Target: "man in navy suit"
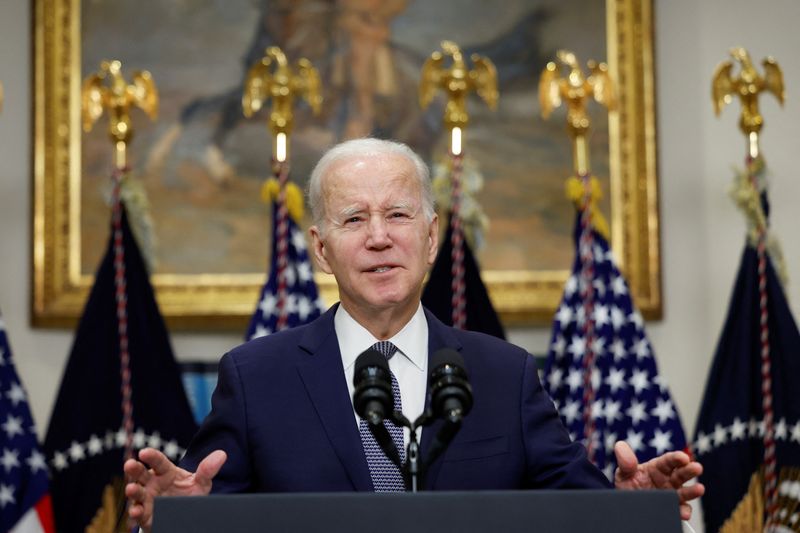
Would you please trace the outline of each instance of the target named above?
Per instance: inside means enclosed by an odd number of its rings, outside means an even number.
[[[337,278],[340,302],[311,324],[251,341],[229,352],[220,361],[219,380],[208,416],[178,468],[156,449],[146,449],[123,465],[130,482],[126,487],[131,522],[148,530],[152,522],[152,505],[155,495],[200,495],[215,492],[312,491],[372,491],[383,486],[365,452],[369,447],[361,433],[351,400],[355,357],[378,341],[391,341],[390,369],[397,381],[403,413],[413,421],[424,409],[429,355],[446,346],[460,352],[470,376],[475,405],[447,451],[431,465],[425,481],[428,489],[606,488],[612,485],[587,459],[582,446],[571,441],[550,400],[539,383],[533,358],[520,348],[493,337],[449,328],[425,311],[420,302],[423,279],[437,252],[438,227],[426,165],[406,145],[373,139],[360,139],[338,145],[321,158],[309,182],[309,200],[315,224],[310,230],[314,254],[321,269]],[[614,481],[617,488],[664,488],[677,490],[684,520],[692,513],[687,502],[702,495],[703,485],[682,486],[701,472],[701,466],[682,452],[671,452],[640,465],[626,443],[616,443],[618,467]],[[421,432],[423,457],[438,429],[435,424]]]

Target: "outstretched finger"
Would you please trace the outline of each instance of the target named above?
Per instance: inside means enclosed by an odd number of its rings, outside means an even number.
[[[670,476],[677,469],[683,468],[690,464],[691,460],[687,454],[681,451],[674,451],[672,452],[668,452],[657,458],[655,465],[660,472],[666,476]]]
[[[195,475],[196,482],[209,488],[213,479],[217,474],[227,459],[227,454],[221,450],[216,450],[204,458],[198,465]]]
[[[685,483],[697,477],[702,474],[702,465],[697,462],[690,462],[689,464],[675,469],[670,476],[670,480],[674,488],[680,487]]]
[[[153,448],[144,448],[139,453],[139,460],[147,464],[152,469],[156,476],[167,474],[175,467],[174,463],[164,454],[158,450]]]
[[[626,479],[635,475],[639,463],[635,454],[629,445],[623,441],[618,441],[615,445],[614,450],[618,465],[617,476]]]
[[[696,483],[682,487],[677,490],[678,495],[681,502],[686,502],[691,501],[700,497],[704,494],[705,490],[703,483]]]
[[[148,482],[151,477],[151,473],[147,469],[146,465],[135,459],[129,459],[123,464],[123,469],[127,479],[132,482],[135,482],[144,485]]]

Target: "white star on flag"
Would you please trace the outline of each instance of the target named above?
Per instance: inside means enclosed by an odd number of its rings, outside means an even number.
[[[671,438],[671,434],[669,431],[663,432],[659,429],[655,429],[655,435],[649,443],[651,447],[655,448],[657,454],[660,455],[669,450],[672,449]]]
[[[68,467],[68,463],[66,455],[60,452],[56,452],[53,456],[52,464],[55,469],[61,471]]]
[[[612,368],[609,372],[609,376],[606,378],[605,383],[608,384],[611,390],[612,394],[614,394],[619,390],[627,387],[625,380],[625,369]]]
[[[642,422],[647,420],[649,417],[646,412],[646,406],[644,402],[633,400],[629,408],[625,413],[631,418],[633,426],[635,426]]]
[[[660,398],[656,400],[657,404],[656,408],[652,409],[651,414],[659,418],[659,423],[663,425],[665,422],[674,416],[674,411],[673,406],[671,400],[667,399],[662,399]]]
[[[731,440],[734,441],[742,440],[745,438],[747,426],[738,418],[739,417],[735,418],[730,430],[731,436]]]
[[[2,465],[7,475],[13,468],[20,467],[19,458],[19,453],[15,450],[10,450],[4,447],[2,455],[0,458],[0,465]]]
[[[7,398],[11,401],[14,407],[18,406],[21,403],[26,401],[26,395],[23,389],[19,384],[13,381],[7,394]]]
[[[15,435],[23,435],[24,433],[22,426],[22,419],[9,414],[7,417],[6,422],[0,426],[6,433],[8,440],[13,439]]]
[[[69,449],[69,455],[73,462],[76,462],[85,458],[85,451],[83,447],[79,442],[73,441]]]
[[[5,508],[7,504],[12,504],[16,503],[16,501],[13,492],[13,487],[4,484],[0,484],[0,508]]]
[[[90,456],[94,456],[100,454],[103,450],[103,441],[97,436],[93,434],[87,443],[87,449]]]
[[[646,370],[634,370],[633,374],[629,380],[629,382],[634,388],[637,395],[641,394],[641,392],[649,387],[650,385]]]
[[[33,473],[39,472],[39,470],[46,471],[47,468],[44,455],[37,450],[33,450],[30,457],[26,461],[26,462]]]

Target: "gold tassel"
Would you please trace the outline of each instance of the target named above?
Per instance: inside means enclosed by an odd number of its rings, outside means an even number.
[[[730,191],[730,195],[737,206],[744,213],[748,229],[747,236],[749,244],[754,248],[758,246],[759,237],[763,231],[766,235],[766,249],[772,261],[779,280],[785,289],[788,284],[788,272],[779,240],[773,235],[768,226],[766,217],[761,204],[761,192],[758,187],[754,186],[749,177],[751,175],[755,176],[757,182],[762,183],[765,178],[766,168],[762,157],[760,157],[750,164],[750,168],[743,172],[736,172],[736,178]]]
[[[286,187],[286,205],[289,215],[296,224],[300,224],[303,218],[304,210],[303,194],[299,187],[292,182],[287,182]],[[261,198],[265,203],[269,203],[277,201],[280,190],[279,181],[274,178],[269,178],[264,183],[261,190]]]
[[[156,239],[153,220],[150,211],[150,206],[146,191],[141,180],[135,178],[126,172],[120,181],[120,199],[125,207],[131,231],[138,245],[148,272],[152,274],[156,266]]]
[[[608,241],[610,232],[608,224],[598,206],[602,196],[602,189],[598,180],[595,176],[591,176],[589,183],[590,188],[589,209],[592,225],[597,232]],[[585,197],[585,193],[583,180],[575,176],[571,176],[566,183],[566,194],[568,199],[572,201],[579,210],[583,208]]]

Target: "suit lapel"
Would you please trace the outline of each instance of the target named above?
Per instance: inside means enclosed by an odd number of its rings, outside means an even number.
[[[312,323],[300,342],[300,348],[309,353],[309,357],[298,365],[298,370],[310,399],[316,410],[330,442],[356,491],[372,491],[373,488],[359,433],[354,418],[352,404],[344,378],[344,372],[337,338],[333,324],[333,317],[338,306],[333,306],[323,317]]]
[[[430,362],[430,357],[438,350],[445,347],[454,349],[460,352],[463,347],[454,334],[452,329],[441,322],[425,308],[426,317],[428,322],[429,336],[428,356]],[[420,446],[420,452],[422,457],[425,461],[433,439],[442,426],[441,420],[437,420],[423,429]],[[434,486],[441,467],[443,454],[430,466],[425,474],[424,488],[430,490]],[[426,408],[428,408],[430,399],[429,382],[426,388]],[[433,369],[429,367],[428,372]]]

